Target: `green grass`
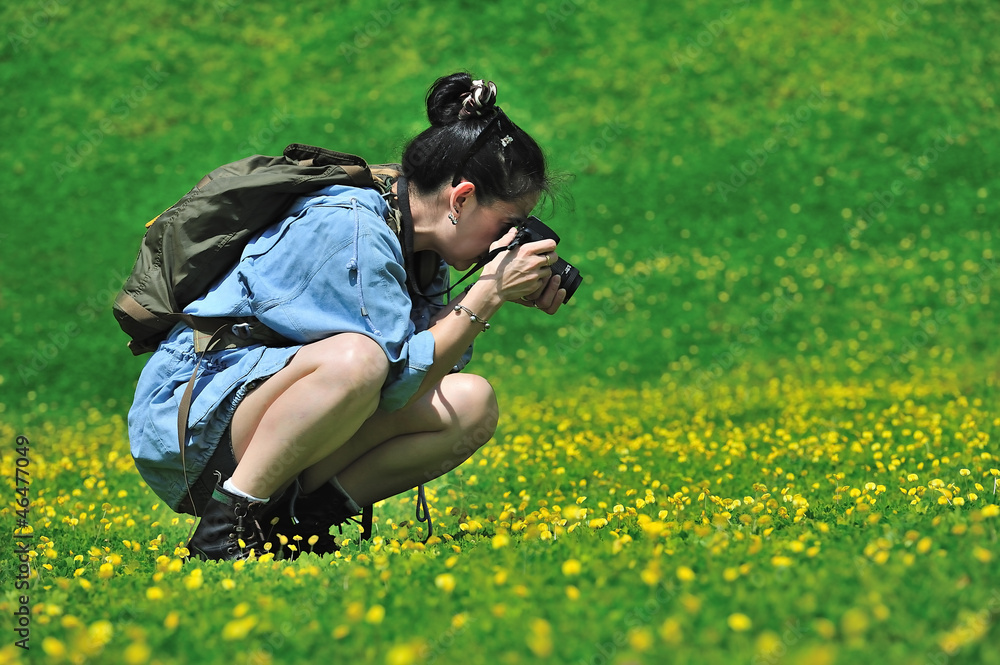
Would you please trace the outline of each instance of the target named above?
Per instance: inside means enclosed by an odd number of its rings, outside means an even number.
[[[198,660],[276,662],[328,653],[363,661],[527,662],[550,652],[558,662],[775,662],[935,661],[937,657],[996,663],[996,555],[996,519],[988,516],[996,434],[998,234],[997,8],[989,1],[831,4],[815,2],[438,3],[144,3],[41,3],[0,9],[0,135],[5,194],[0,200],[0,415],[9,444],[1,458],[13,492],[14,435],[31,439],[37,526],[56,553],[33,587],[33,647],[51,636],[78,659],[115,663],[126,646],[161,662],[182,662],[211,642]],[[437,482],[436,525],[453,540],[414,552],[398,525],[411,517],[406,497],[381,507],[382,552],[349,544],[346,560],[230,567],[197,564],[154,580],[157,553],[171,555],[188,530],[146,490],[132,468],[122,423],[144,358],[131,358],[109,306],[136,253],[144,225],[218,164],[300,141],[360,154],[373,163],[397,160],[403,144],[424,127],[423,95],[434,78],[461,68],[497,82],[503,108],[539,141],[566,182],[547,220],[563,237],[561,252],[587,279],[574,301],[554,318],[512,306],[478,342],[474,370],[494,380],[507,415],[495,440],[470,466]],[[743,508],[716,524],[721,505],[696,499],[706,482],[721,501],[786,489],[810,504],[799,521],[777,515],[773,534],[738,521]],[[11,545],[0,546],[3,614],[16,608]],[[868,481],[887,488],[863,519],[849,510]],[[518,518],[565,530],[552,541],[500,514],[509,503]],[[978,496],[963,506],[937,504],[950,483]],[[585,495],[582,521],[549,514]],[[110,644],[99,649],[84,635],[112,624]],[[746,632],[729,626],[734,612],[752,619]],[[813,556],[789,550],[793,541],[822,548]],[[193,568],[205,572],[202,587],[185,588]],[[246,641],[216,639],[229,623]],[[100,565],[116,554],[113,577],[101,579]],[[457,580],[453,592],[434,584],[446,573]],[[647,508],[634,509],[648,488],[656,497]],[[178,611],[179,628],[163,627],[169,611]],[[643,529],[641,515],[669,527]]]

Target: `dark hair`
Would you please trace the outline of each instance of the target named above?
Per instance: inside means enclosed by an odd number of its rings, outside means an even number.
[[[544,155],[536,142],[508,118],[496,104],[495,86],[478,81],[474,83],[470,73],[462,72],[439,78],[431,87],[426,97],[427,111],[431,126],[410,141],[403,153],[402,162],[404,173],[417,190],[425,194],[435,192],[459,176],[475,184],[478,198],[485,205],[497,200],[514,201],[526,195],[550,192],[551,182],[547,174]]]

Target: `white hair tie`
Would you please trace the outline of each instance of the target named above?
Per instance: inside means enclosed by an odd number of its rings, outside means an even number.
[[[458,114],[460,119],[467,119],[473,117],[482,117],[484,113],[490,110],[495,106],[497,93],[496,85],[492,81],[486,82],[482,80],[476,80],[472,82],[472,89],[467,93],[462,96],[462,107]]]

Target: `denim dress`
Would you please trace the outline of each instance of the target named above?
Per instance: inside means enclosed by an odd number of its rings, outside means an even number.
[[[343,332],[361,333],[379,343],[389,360],[390,370],[381,392],[380,409],[391,411],[402,407],[417,390],[434,359],[434,338],[426,328],[445,301],[440,297],[431,302],[409,298],[401,244],[385,220],[390,213],[387,203],[373,190],[334,185],[294,202],[286,217],[253,238],[244,248],[240,261],[203,296],[183,310],[191,315],[205,317],[252,316],[296,344],[284,347],[253,346],[206,352],[199,368],[189,415],[185,454],[188,481],[194,482],[205,468],[241,400],[253,386],[285,367],[301,346]],[[177,420],[180,400],[199,360],[193,346],[193,330],[179,323],[159,346],[141,372],[128,420],[132,456],[143,479],[166,504],[176,511],[186,493],[179,449]],[[448,266],[441,261],[428,293],[442,292],[449,282]]]

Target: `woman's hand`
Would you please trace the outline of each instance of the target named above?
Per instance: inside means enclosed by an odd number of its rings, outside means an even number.
[[[553,276],[550,266],[554,264],[558,258],[555,240],[546,239],[524,244],[500,254],[484,267],[480,280],[494,280],[497,295],[504,301],[518,302],[524,305],[540,308],[550,314],[554,314],[565,299],[565,290],[559,288],[561,278],[557,275]],[[517,228],[513,228],[491,246],[491,250],[505,247],[513,241],[517,232]]]

